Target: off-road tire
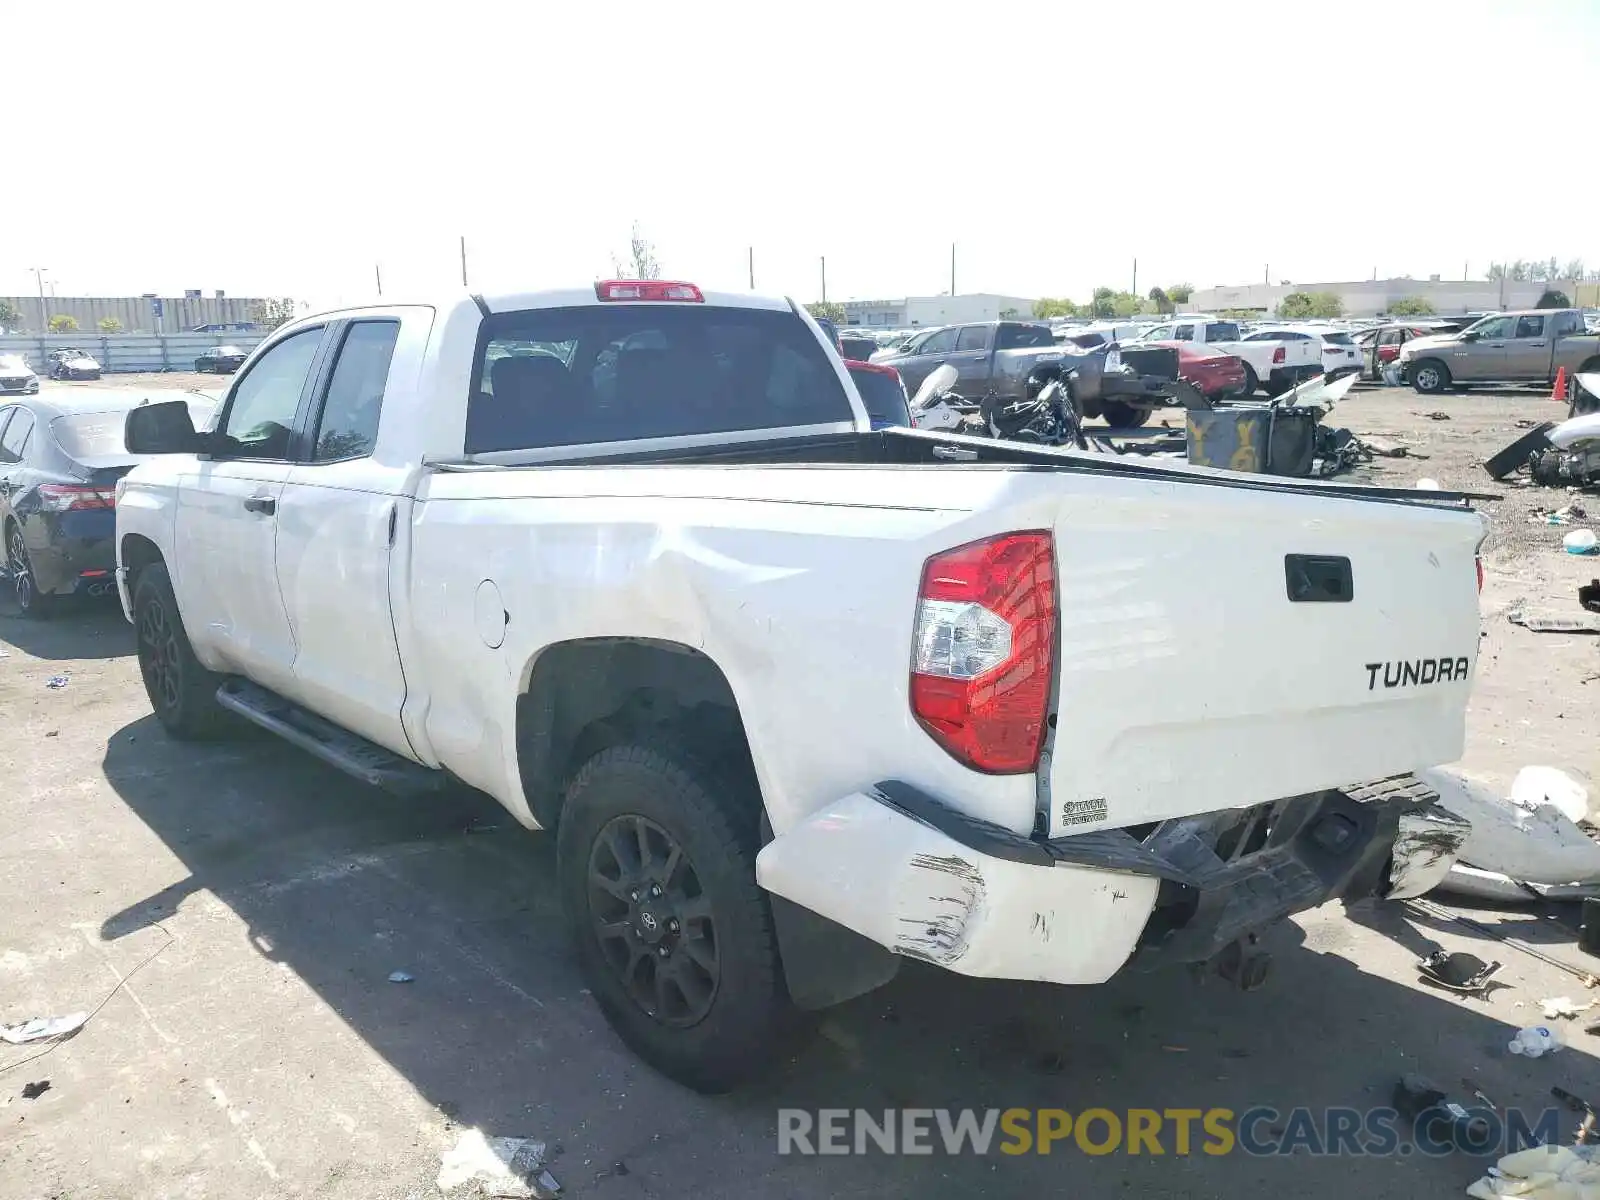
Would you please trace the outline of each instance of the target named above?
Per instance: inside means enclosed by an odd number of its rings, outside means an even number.
[[[791,1047],[801,1022],[786,992],[770,904],[755,878],[761,804],[753,782],[739,779],[743,772],[714,768],[686,747],[663,740],[610,746],[594,755],[577,772],[567,787],[558,832],[557,871],[564,908],[582,972],[597,1003],[622,1040],[640,1057],[667,1076],[701,1093],[723,1093],[762,1074]],[[649,1013],[628,989],[633,965],[613,966],[616,937],[603,941],[599,915],[592,902],[592,856],[616,821],[640,817],[673,839],[696,878],[714,930],[718,975],[708,1009],[694,1024],[672,1024]]]
[[[182,740],[203,740],[220,736],[228,728],[228,715],[215,698],[221,678],[201,665],[185,632],[166,566],[156,562],[139,571],[131,598],[140,673],[156,716],[170,736]]]

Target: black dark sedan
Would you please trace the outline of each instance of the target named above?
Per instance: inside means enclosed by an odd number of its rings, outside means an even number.
[[[85,389],[30,398],[25,402],[0,405],[0,524],[7,575],[16,603],[26,615],[44,615],[61,596],[110,594],[115,592],[115,491],[117,482],[139,459],[125,449],[124,428],[127,411],[149,400],[144,392]],[[203,427],[214,405],[209,399],[186,395],[196,427]]]
[[[225,345],[207,349],[195,360],[195,372],[208,373],[230,374],[237,371],[248,356],[248,352],[240,347]]]

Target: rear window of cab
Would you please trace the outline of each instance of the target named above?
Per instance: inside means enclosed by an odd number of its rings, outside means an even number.
[[[729,432],[751,432],[851,422],[855,416],[834,362],[807,324],[793,312],[693,304],[606,303],[494,314],[484,320],[469,398],[465,449],[469,454]]]

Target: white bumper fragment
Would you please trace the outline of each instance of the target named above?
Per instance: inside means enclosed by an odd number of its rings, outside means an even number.
[[[983,854],[859,791],[843,797],[769,843],[757,858],[757,879],[763,887],[856,932],[895,953],[922,959],[963,975],[1074,984],[1103,983],[1128,961],[1153,909],[1160,881],[1152,877],[1062,864],[1045,866]]]

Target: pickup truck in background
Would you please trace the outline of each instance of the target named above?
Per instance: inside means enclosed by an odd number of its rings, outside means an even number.
[[[953,390],[975,402],[989,396],[1011,399],[1023,397],[1028,376],[1035,366],[1062,354],[1047,324],[1009,321],[989,322],[949,326],[919,333],[893,352],[873,354],[871,361],[897,368],[909,392],[914,393],[933,370],[949,363],[959,374]]]
[[[1529,383],[1552,384],[1563,367],[1568,375],[1600,371],[1600,336],[1587,331],[1582,312],[1577,309],[1548,309],[1511,312],[1484,317],[1458,332],[1410,339],[1401,347],[1398,358],[1405,378],[1419,393],[1434,394],[1458,385],[1478,383]]]
[[[1198,318],[1172,321],[1149,329],[1132,345],[1153,342],[1180,342],[1206,346],[1211,349],[1241,358],[1246,372],[1241,395],[1249,397],[1262,387],[1269,396],[1277,396],[1323,371],[1321,348],[1303,339],[1278,340],[1256,334],[1243,338],[1238,324],[1232,321]]]
[[[1160,466],[1117,456],[899,429],[873,430],[844,362],[794,302],[632,279],[560,291],[441,297],[434,304],[351,308],[287,322],[251,353],[207,429],[196,431],[185,402],[147,404],[126,416],[126,449],[148,457],[116,484],[117,583],[154,714],[173,738],[216,737],[243,718],[366,782],[421,794],[452,779],[489,793],[525,826],[555,831],[554,870],[578,958],[594,999],[627,1043],[662,1071],[702,1091],[733,1087],[785,1053],[798,1015],[884,984],[908,956],[969,976],[1095,985],[1138,962],[1212,963],[1244,985],[1262,981],[1261,929],[1326,899],[1416,895],[1447,871],[1460,840],[1411,771],[1458,758],[1479,633],[1474,561],[1483,526],[1460,497]]]

